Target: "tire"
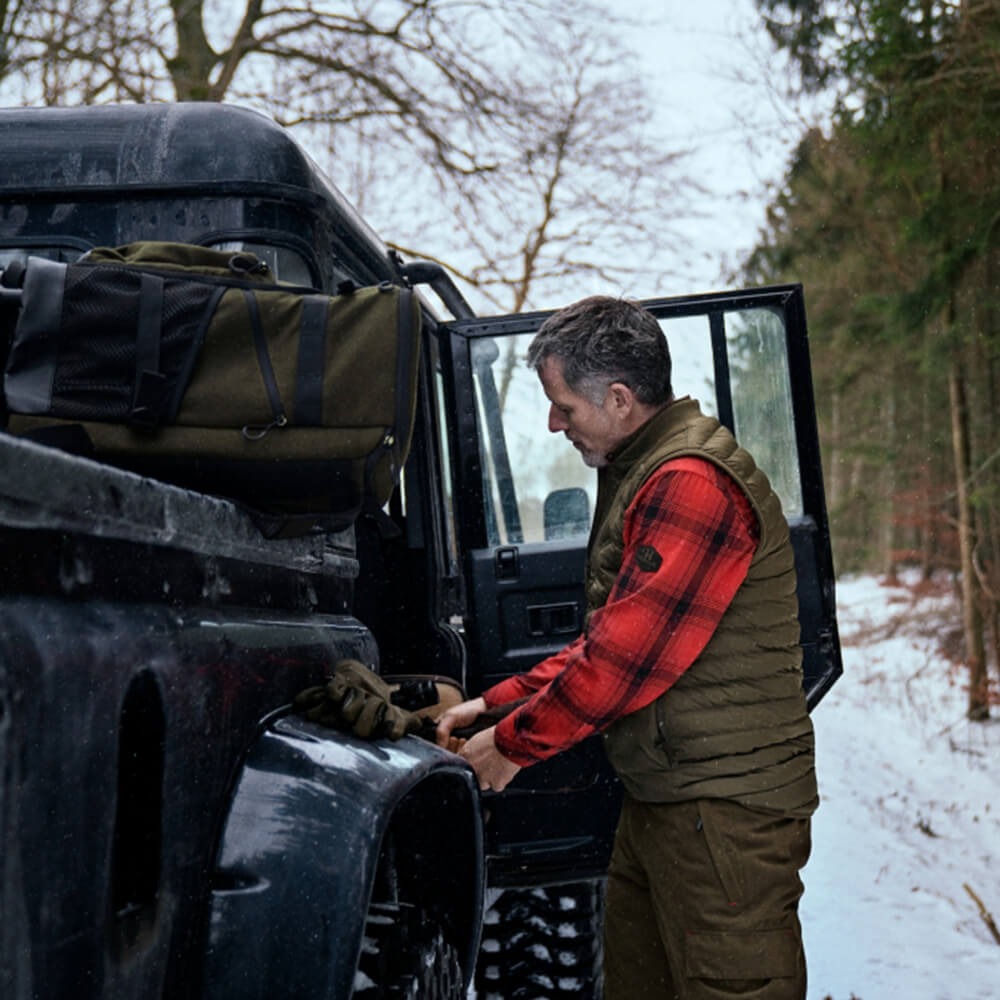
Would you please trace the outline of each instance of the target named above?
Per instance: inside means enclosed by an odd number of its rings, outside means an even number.
[[[356,1000],[459,1000],[465,995],[459,952],[446,938],[439,923],[429,914],[410,904],[393,902],[371,903],[366,920],[366,927],[353,995]]]
[[[505,890],[487,911],[475,981],[478,1000],[600,1000],[603,988],[602,953],[603,883],[595,881],[527,890]]]

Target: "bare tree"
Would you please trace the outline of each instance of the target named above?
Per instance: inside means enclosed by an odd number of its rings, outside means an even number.
[[[557,14],[538,0],[347,0],[338,4],[311,0],[282,4],[268,0],[45,0],[8,2],[6,88],[25,102],[56,104],[127,101],[224,99],[261,108],[297,131],[331,175],[392,242],[417,254],[442,258],[484,301],[516,312],[545,294],[565,296],[588,281],[628,292],[639,273],[649,291],[679,239],[668,227],[669,216],[686,215],[694,187],[681,173],[679,151],[662,149],[649,135],[649,101],[630,60],[615,42],[614,18],[583,0],[564,0]]]
[[[698,185],[682,172],[684,151],[662,149],[650,131],[651,112],[639,77],[633,71],[626,52],[619,51],[609,42],[576,29],[559,36],[526,41],[537,55],[519,75],[522,105],[531,106],[533,115],[512,121],[503,135],[507,153],[497,161],[489,177],[463,177],[458,184],[460,199],[449,206],[448,247],[462,241],[458,258],[472,262],[460,276],[494,305],[515,312],[565,299],[568,293],[598,288],[628,294],[655,293],[685,240],[670,224],[678,218],[692,215]],[[424,227],[421,248],[425,251],[431,227]]]
[[[404,130],[412,142],[417,136],[448,169],[473,170],[476,160],[471,144],[462,144],[456,123],[468,123],[470,111],[488,117],[518,112],[465,30],[477,21],[473,5],[444,0],[378,0],[371,2],[279,4],[250,0],[43,0],[22,8],[8,30],[9,74],[18,74],[22,97],[47,103],[90,103],[115,100],[205,100],[266,101],[277,118],[287,124],[305,120],[349,123],[366,119]],[[533,6],[516,1],[496,7],[497,29],[508,31],[515,8]]]
[[[8,49],[9,42],[8,38],[10,27],[8,19],[12,16],[13,12],[9,0],[0,0],[0,81],[5,76],[7,71],[9,58]]]

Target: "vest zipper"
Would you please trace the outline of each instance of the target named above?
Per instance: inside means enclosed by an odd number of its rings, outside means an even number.
[[[657,735],[654,741],[655,746],[663,752],[667,759],[669,766],[673,767],[675,763],[674,756],[669,746],[666,723],[663,713],[662,696],[654,702],[654,717],[657,731]]]

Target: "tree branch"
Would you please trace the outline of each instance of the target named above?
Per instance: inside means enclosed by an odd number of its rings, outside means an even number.
[[[990,912],[989,912],[980,898],[967,883],[963,883],[963,887],[975,903],[978,909],[980,916],[993,936],[995,942],[1000,946],[1000,931]]]

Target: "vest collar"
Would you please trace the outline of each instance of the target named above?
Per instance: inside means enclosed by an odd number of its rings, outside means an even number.
[[[619,477],[640,457],[647,453],[651,443],[660,440],[686,425],[687,421],[700,413],[699,403],[688,395],[667,404],[622,442],[616,450],[608,456],[609,462],[605,468],[617,470]]]
[[[689,422],[700,414],[699,402],[686,396],[667,404],[622,442],[615,451],[608,456],[608,464],[598,469],[598,495],[593,527],[596,531],[597,524],[606,516],[613,498],[632,469],[647,456],[665,439],[675,434],[683,433]]]

